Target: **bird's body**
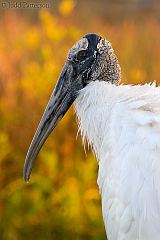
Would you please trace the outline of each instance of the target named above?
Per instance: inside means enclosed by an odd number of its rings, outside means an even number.
[[[147,84],[142,86],[119,85],[121,77],[120,65],[110,42],[95,34],[87,34],[73,46],[70,50],[64,67],[35,134],[27,154],[24,169],[24,179],[28,181],[32,170],[33,164],[43,144],[60,119],[62,118],[74,101],[79,123],[79,129],[81,132],[83,140],[87,138],[95,153],[99,164],[98,181],[99,188],[102,200],[102,211],[107,234],[109,240],[160,240],[160,129],[160,89],[153,84],[151,85]]]
[[[160,88],[156,88],[154,84],[152,85],[147,84],[142,86],[128,86],[121,85],[117,86],[104,82],[95,81],[90,83],[88,86],[81,90],[76,102],[75,106],[79,121],[79,126],[83,139],[86,137],[93,148],[99,164],[98,183],[102,199],[102,208],[103,216],[108,238],[108,240],[160,240],[160,172]]]

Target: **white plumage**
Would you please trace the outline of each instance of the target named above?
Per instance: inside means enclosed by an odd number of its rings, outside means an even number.
[[[82,39],[75,43],[70,50],[65,64],[54,91],[50,99],[40,123],[27,153],[24,170],[24,179],[28,181],[32,170],[33,164],[42,146],[47,138],[58,122],[64,115],[74,101],[79,123],[79,127],[84,143],[86,137],[96,155],[99,165],[98,180],[98,184],[102,200],[102,209],[108,240],[160,240],[160,136],[160,88],[155,86],[155,84],[148,84],[135,86],[127,85],[119,85],[121,77],[120,65],[110,42],[95,34],[87,34]]]
[[[103,216],[108,238],[108,240],[160,240],[160,172],[160,89],[153,84],[152,85],[146,84],[142,86],[127,86],[121,85],[117,86],[104,82],[94,81],[80,91],[80,93],[76,101],[75,106],[79,122],[79,126],[83,139],[87,138],[93,149],[97,157],[99,165],[98,184],[102,199],[102,208]]]

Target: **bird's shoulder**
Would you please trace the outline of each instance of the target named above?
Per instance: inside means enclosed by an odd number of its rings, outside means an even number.
[[[135,233],[138,234],[136,239],[151,239],[151,236],[157,240],[158,233],[160,225],[160,185],[159,181],[160,171],[160,88],[153,85],[146,84],[142,86],[123,86],[111,87],[109,91],[112,92],[111,96],[112,107],[111,111],[108,131],[104,137],[104,142],[107,142],[107,146],[103,150],[103,156],[100,161],[99,174],[99,178],[98,180],[102,195],[103,209],[103,213],[106,226],[110,232],[111,236],[117,235],[121,233],[128,237],[124,239],[135,239]],[[105,202],[111,203],[106,206]],[[113,221],[115,224],[115,228],[113,228]],[[140,236],[145,236],[145,238],[141,238]],[[115,239],[114,237],[109,239]]]

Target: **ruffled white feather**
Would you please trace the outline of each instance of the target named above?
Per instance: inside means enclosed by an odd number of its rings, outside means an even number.
[[[89,84],[81,90],[75,104],[75,107],[78,118],[79,128],[84,143],[86,137],[96,155],[99,165],[98,182],[99,188],[102,198],[102,208],[103,216],[108,238],[108,240],[160,240],[160,143],[160,88],[155,86],[155,84],[146,84],[142,86],[121,85],[116,86],[103,81],[96,81]]]

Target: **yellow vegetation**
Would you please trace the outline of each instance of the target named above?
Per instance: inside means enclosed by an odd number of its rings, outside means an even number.
[[[62,19],[46,11],[39,11],[38,23],[31,24],[18,16],[14,15],[13,11],[6,14],[5,29],[3,27],[4,22],[0,20],[0,147],[0,240],[23,240],[27,239],[50,240],[72,239],[76,240],[85,239],[100,240],[106,238],[101,213],[101,204],[96,181],[97,175],[97,163],[90,151],[85,157],[80,137],[76,140],[77,127],[73,111],[69,111],[47,142],[40,153],[34,168],[30,183],[26,185],[22,178],[23,166],[26,152],[46,104],[56,82],[66,58],[66,54],[73,43],[86,33],[87,28],[74,25],[74,20],[66,27],[66,18],[73,10],[76,2],[72,0],[62,0],[59,6],[59,13],[63,15]],[[160,55],[160,30],[159,23],[153,19],[137,24],[128,20],[118,25],[104,24],[100,22],[94,23],[94,31],[106,37],[111,41],[120,61],[122,68],[123,83],[130,83],[134,84],[148,82],[155,80],[160,81],[159,75]],[[90,23],[91,29],[93,29],[92,23]]]

